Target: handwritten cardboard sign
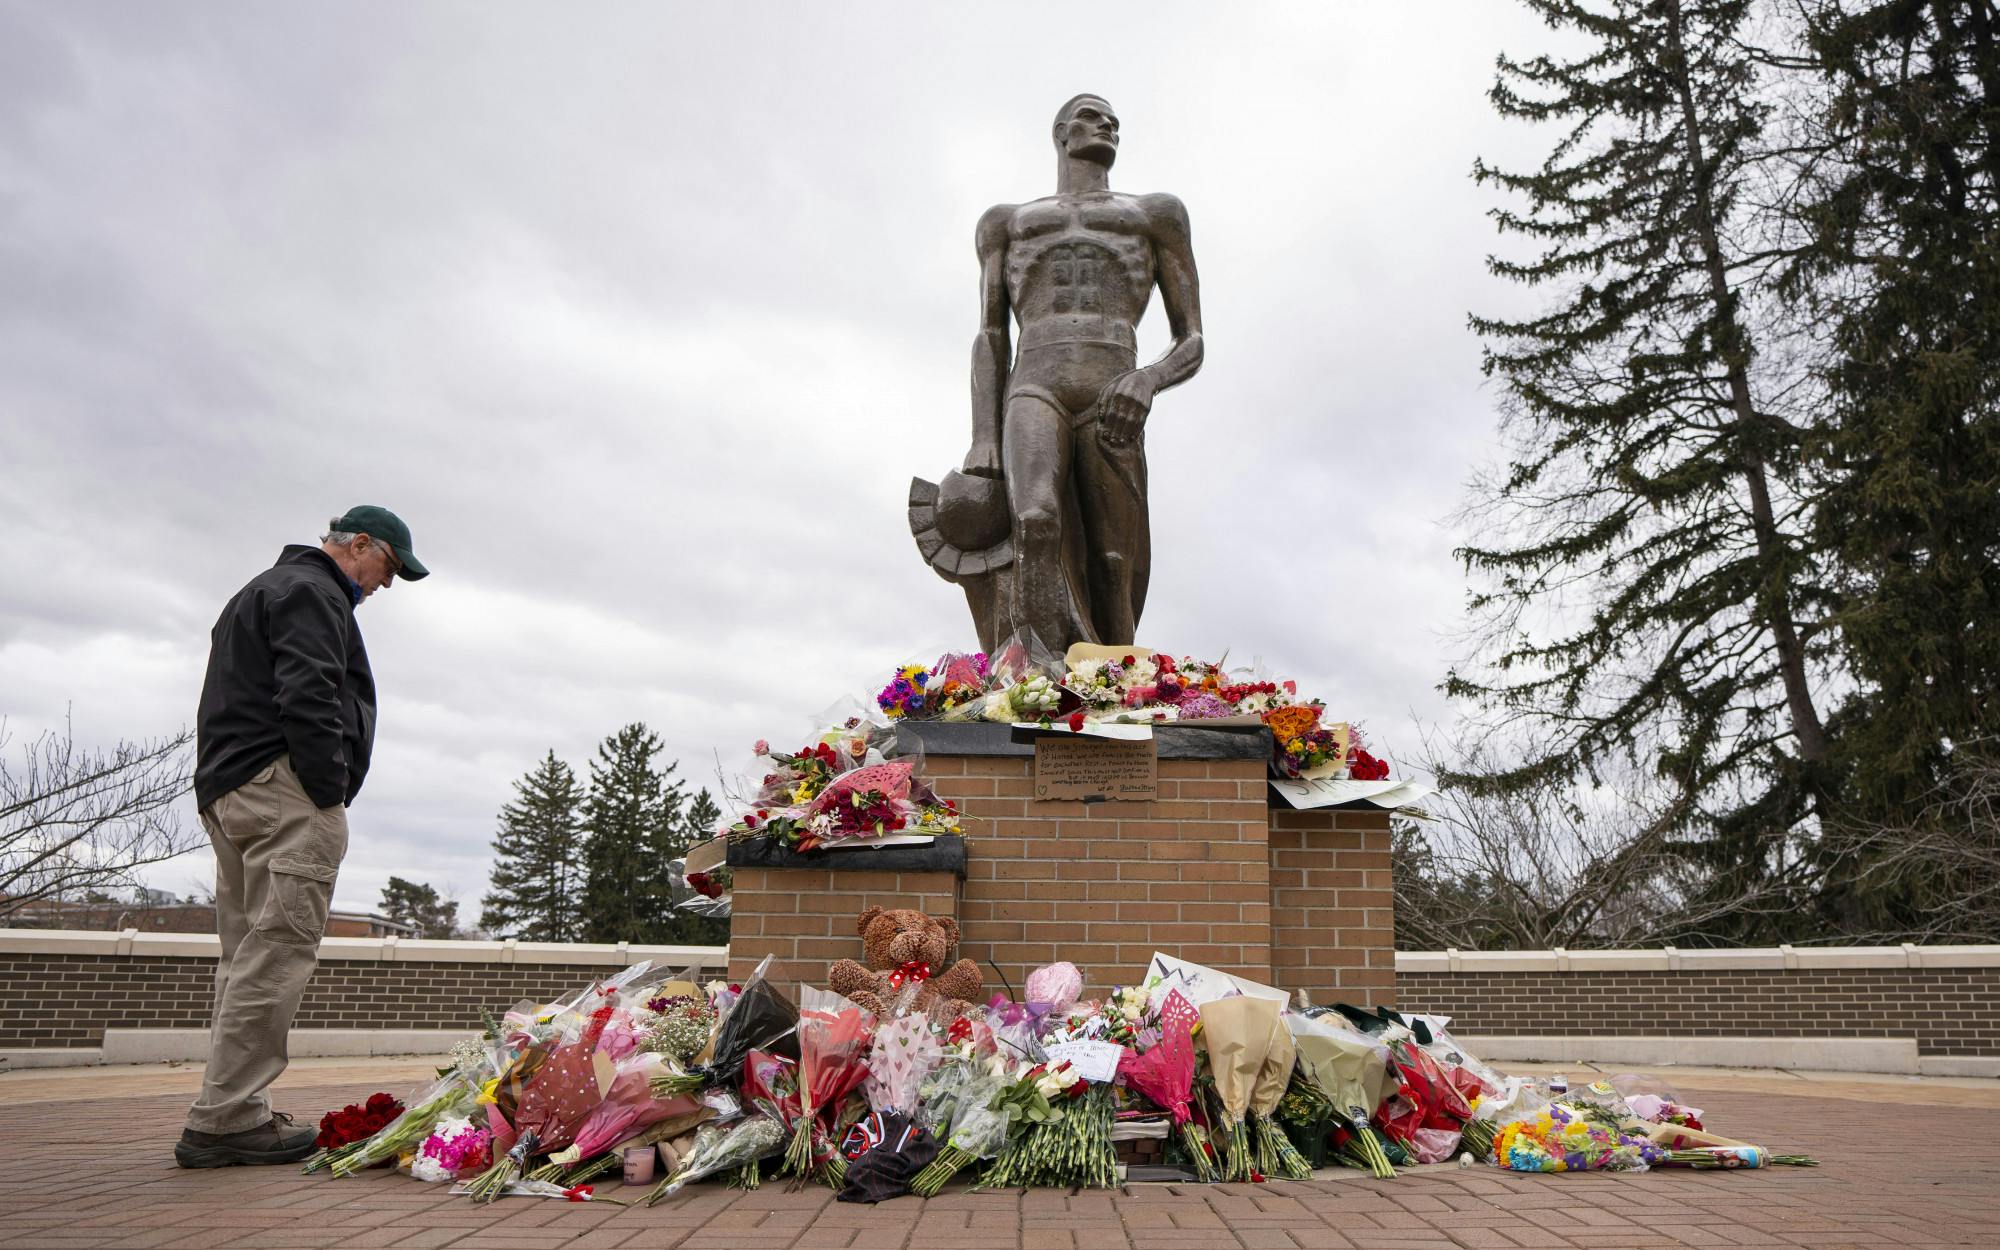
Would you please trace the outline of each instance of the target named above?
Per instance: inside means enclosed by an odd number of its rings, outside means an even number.
[[[1037,800],[1122,800],[1151,801],[1157,797],[1156,742],[1149,740],[1132,741],[1083,737],[1071,738],[1044,736],[1036,740],[1034,783]]]

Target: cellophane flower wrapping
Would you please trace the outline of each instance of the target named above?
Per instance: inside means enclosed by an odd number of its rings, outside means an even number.
[[[1383,1034],[1383,1041],[1389,1048],[1397,1087],[1377,1111],[1374,1122],[1388,1137],[1399,1142],[1422,1163],[1443,1162],[1457,1153],[1464,1123],[1473,1116],[1469,1105],[1426,1050],[1419,1046],[1407,1029],[1396,1025]]]
[[[1224,1178],[1239,1181],[1249,1177],[1250,1162],[1246,1122],[1251,1096],[1269,1048],[1273,1025],[1282,1014],[1283,1004],[1277,1000],[1239,995],[1201,1004],[1202,1034],[1217,1095],[1223,1109],[1223,1128],[1229,1138]]]
[[[778,1150],[783,1144],[784,1132],[776,1121],[760,1114],[744,1117],[726,1125],[705,1125],[697,1131],[695,1142],[673,1174],[663,1179],[646,1197],[646,1204],[652,1205],[675,1193],[693,1181],[764,1158]]]
[[[666,1060],[657,1053],[641,1052],[620,1063],[610,1091],[577,1128],[573,1143],[582,1157],[592,1156],[664,1119],[691,1111],[698,1105],[694,1097],[685,1094],[662,1098],[654,1095],[651,1082],[666,1068]]]
[[[841,1100],[868,1076],[867,1059],[874,1020],[871,1014],[843,996],[824,988],[808,986],[801,990],[799,1013],[799,1085],[802,1113],[785,1160],[794,1175],[803,1175],[837,1155],[832,1130]]]
[[[959,1171],[973,1161],[993,1158],[1006,1143],[1011,1122],[1009,1116],[992,1104],[1010,1080],[1003,1061],[998,1072],[986,1064],[969,1065],[972,1077],[957,1088],[948,1124],[932,1131],[943,1143],[938,1157],[913,1180],[910,1191],[925,1197],[932,1196]]]
[[[1024,993],[1028,1002],[1040,1005],[1055,1013],[1067,1011],[1081,997],[1083,986],[1082,976],[1074,964],[1066,961],[1060,961],[1042,967],[1029,974],[1025,984]]]
[[[921,1012],[907,1012],[878,1024],[867,1062],[867,1076],[862,1086],[871,1110],[880,1112],[895,1111],[914,1115],[920,1104],[919,1088],[942,1059],[944,1051],[929,1017]]]
[[[1610,1171],[1643,1171],[1664,1161],[1666,1151],[1646,1138],[1625,1134],[1614,1125],[1592,1118],[1591,1109],[1558,1101],[1501,1124],[1495,1137],[1494,1152],[1498,1166],[1520,1172]]]
[[[406,1110],[370,1138],[335,1161],[330,1170],[335,1176],[350,1176],[383,1161],[417,1150],[439,1121],[449,1115],[466,1113],[472,1108],[475,1092],[465,1074],[455,1071],[406,1100]]]

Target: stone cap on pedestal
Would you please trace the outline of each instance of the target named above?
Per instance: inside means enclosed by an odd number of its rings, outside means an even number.
[[[966,874],[967,851],[964,837],[940,836],[928,844],[910,844],[865,848],[821,850],[800,854],[771,838],[753,838],[731,841],[726,849],[726,862],[732,869],[743,867],[832,871],[908,872],[951,872],[962,880]]]
[[[896,726],[899,748],[907,751],[911,742],[927,756],[1033,756],[1035,739],[1046,731],[990,722],[905,721]],[[1263,725],[1209,726],[1170,722],[1154,726],[1158,758],[1165,760],[1269,760],[1272,750],[1271,731]]]

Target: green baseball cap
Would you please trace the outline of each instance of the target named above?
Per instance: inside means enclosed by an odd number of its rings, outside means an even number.
[[[408,581],[420,580],[428,575],[428,570],[417,558],[413,550],[410,529],[404,521],[388,509],[371,505],[363,505],[352,508],[330,522],[331,529],[338,532],[366,534],[389,545],[401,564],[397,575]]]

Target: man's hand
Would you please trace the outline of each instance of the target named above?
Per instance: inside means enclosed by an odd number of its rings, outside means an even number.
[[[997,479],[1003,476],[1000,448],[994,443],[977,440],[969,451],[962,465],[962,472],[970,476]]]
[[[1106,386],[1097,399],[1100,440],[1109,445],[1122,445],[1132,442],[1143,430],[1157,388],[1151,376],[1142,368],[1123,374]]]

